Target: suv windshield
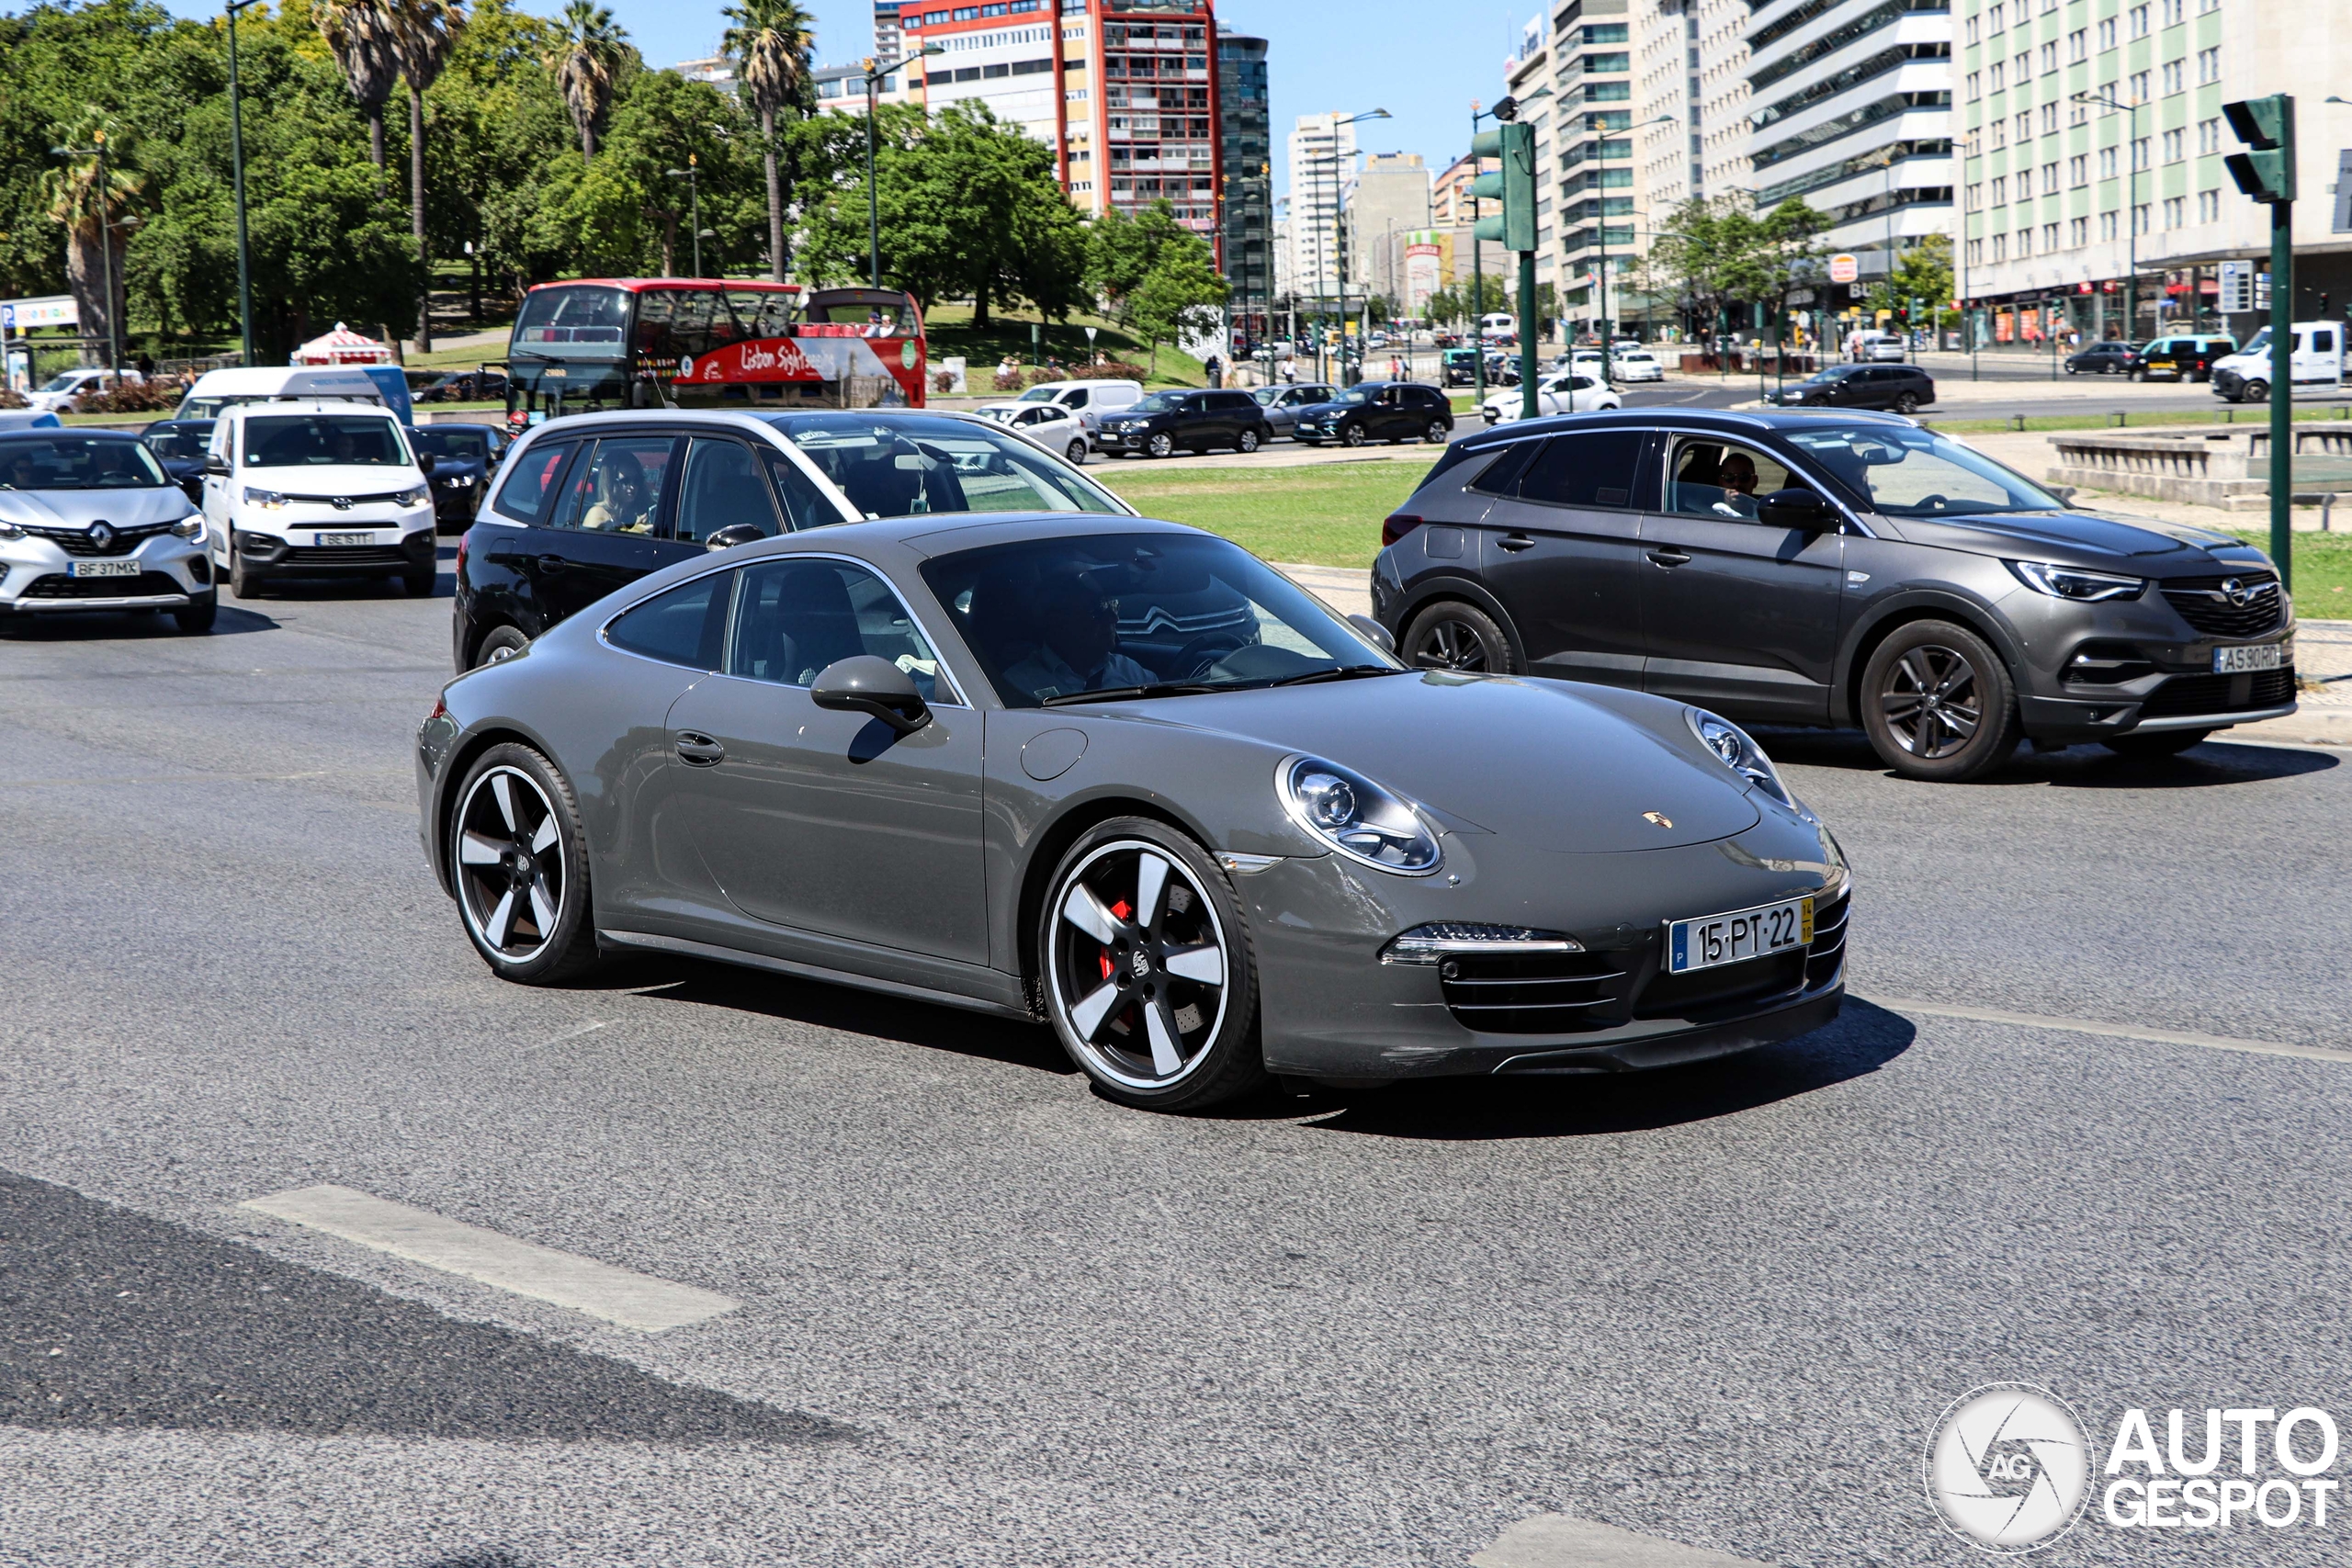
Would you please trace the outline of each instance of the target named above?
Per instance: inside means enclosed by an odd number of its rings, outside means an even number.
[[[1148,394],[1134,404],[1128,412],[1137,413],[1152,413],[1174,411],[1182,406],[1183,394],[1180,392],[1160,391]]]
[[[28,491],[162,487],[170,482],[150,451],[136,439],[120,436],[42,434],[0,437],[0,490]]]
[[[488,461],[491,443],[486,433],[478,430],[422,428],[414,433],[414,444],[421,452],[439,457]]]
[[[1785,434],[1790,444],[1834,477],[1856,501],[1895,517],[2065,510],[2064,504],[2030,481],[1970,448],[1924,429],[1874,426],[1811,426]]]
[[[249,418],[243,433],[246,467],[409,466],[411,458],[391,420],[369,415],[305,415]]]
[[[919,414],[876,419],[843,413],[766,415],[839,487],[859,512],[869,519],[938,513],[994,512],[1125,513],[1124,505],[1062,461],[1021,438],[975,422]]]
[[[1189,534],[1126,534],[1034,540],[963,551],[924,562],[922,571],[1009,706],[1034,707],[1100,694],[1102,699],[1174,695],[1396,671],[1402,667],[1367,644],[1285,578],[1229,541]]]

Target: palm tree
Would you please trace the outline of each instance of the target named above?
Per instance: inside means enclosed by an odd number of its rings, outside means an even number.
[[[395,23],[393,48],[400,70],[409,87],[411,141],[411,187],[413,231],[421,264],[425,268],[415,338],[420,354],[432,351],[430,257],[427,246],[424,150],[424,126],[423,96],[441,73],[466,18],[461,0],[391,0]]]
[[[594,0],[570,0],[558,25],[559,42],[545,62],[556,75],[578,130],[585,161],[592,162],[596,150],[596,130],[613,96],[615,69],[620,62],[626,46],[627,32],[616,25],[612,10],[594,5]]]
[[[396,52],[397,23],[379,0],[319,0],[314,8],[317,26],[339,62],[356,102],[369,122],[371,160],[380,175],[385,166],[383,110],[398,80],[399,63]]]
[[[781,283],[786,273],[782,187],[775,142],[775,122],[780,112],[790,107],[808,107],[814,39],[812,20],[795,0],[741,0],[741,4],[722,7],[721,14],[733,23],[723,36],[722,52],[736,62],[739,90],[758,118],[762,130],[770,224],[771,278]]]
[[[64,168],[45,173],[41,191],[51,220],[67,226],[69,286],[76,304],[81,333],[112,344],[126,298],[125,268],[128,240],[137,222],[126,210],[145,190],[146,178],[126,164],[135,162],[134,143],[106,110],[88,105],[68,129],[63,145],[70,160]],[[93,150],[102,144],[106,151],[104,188],[99,184],[99,160]],[[113,288],[110,298],[106,283],[110,265]]]

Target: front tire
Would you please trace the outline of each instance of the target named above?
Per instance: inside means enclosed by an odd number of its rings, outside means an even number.
[[[1220,869],[1191,838],[1156,820],[1128,817],[1100,823],[1069,848],[1054,874],[1041,915],[1038,947],[1043,1000],[1056,1033],[1074,1061],[1105,1096],[1139,1109],[1196,1111],[1248,1092],[1265,1078],[1259,1031],[1254,954],[1241,907]]]
[[[413,598],[429,598],[434,595],[437,580],[437,570],[433,567],[402,573],[400,580],[405,594]]]
[[[1083,439],[1071,441],[1066,451],[1066,458],[1074,467],[1083,466],[1087,459],[1088,452],[1087,444]]]
[[[1147,452],[1152,458],[1164,458],[1170,457],[1173,450],[1173,441],[1167,434],[1154,434],[1148,438]]]
[[[1861,689],[1863,727],[1878,757],[1901,776],[1925,781],[1956,783],[1978,777],[2005,763],[2021,737],[2014,684],[1996,652],[1972,630],[1953,623],[1928,619],[1900,627],[1875,649],[1865,667]]]
[[[1348,447],[1360,447],[1365,445],[1367,437],[1362,424],[1351,423],[1344,428],[1340,437],[1341,443]]]
[[[2208,739],[2213,730],[2174,730],[2128,734],[2109,739],[2102,743],[2107,749],[2123,758],[2141,761],[2154,761],[2177,755]]]
[[[547,757],[526,745],[508,743],[493,747],[476,761],[459,791],[447,846],[463,924],[478,952],[500,977],[521,984],[552,985],[576,978],[594,966],[598,953],[590,909],[588,860],[576,802],[569,786]]]
[[[188,606],[173,612],[177,629],[183,634],[198,635],[209,633],[213,627],[218,615],[218,598],[216,591],[192,602]]]
[[[1897,395],[1894,400],[1894,408],[1896,412],[1908,416],[1915,413],[1920,405],[1916,394],[1906,391]]]
[[[1412,619],[1397,652],[1408,663],[1418,667],[1481,673],[1510,674],[1516,670],[1511,642],[1498,623],[1476,606],[1455,600],[1431,605]]]
[[[261,595],[262,578],[247,563],[247,557],[232,531],[230,542],[229,588],[232,594],[241,600],[258,599]]]
[[[2246,402],[2267,402],[2270,393],[2269,383],[2262,380],[2248,380],[2244,386],[2240,400]]]
[[[1259,450],[1261,444],[1260,434],[1256,429],[1247,429],[1242,431],[1237,439],[1236,451],[1242,454],[1252,454]]]
[[[1442,421],[1431,420],[1423,432],[1423,441],[1427,444],[1443,446],[1449,442],[1451,434],[1450,427]]]

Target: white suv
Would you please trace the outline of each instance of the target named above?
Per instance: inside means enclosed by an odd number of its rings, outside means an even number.
[[[213,626],[218,599],[204,551],[204,524],[138,436],[119,431],[44,429],[0,434],[0,627],[24,625],[32,615],[69,611],[161,611],[174,615],[182,631],[202,633]]]
[[[204,512],[214,558],[236,596],[256,597],[264,581],[274,578],[395,576],[411,594],[424,598],[435,591],[437,558],[429,457],[421,458],[388,411],[348,402],[275,401],[224,408],[213,431],[204,467]]]

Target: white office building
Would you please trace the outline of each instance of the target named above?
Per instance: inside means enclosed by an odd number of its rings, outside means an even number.
[[[1299,116],[1287,141],[1289,273],[1294,289],[1301,299],[1337,298],[1340,274],[1338,220],[1342,196],[1356,169],[1356,128],[1336,113]]]

